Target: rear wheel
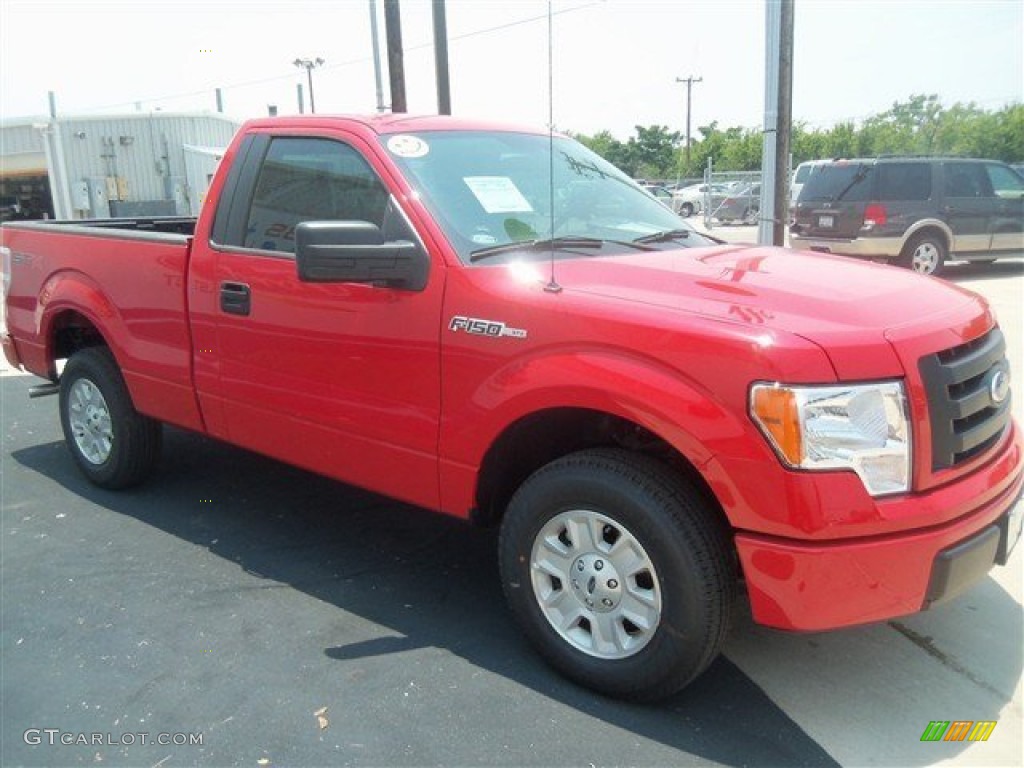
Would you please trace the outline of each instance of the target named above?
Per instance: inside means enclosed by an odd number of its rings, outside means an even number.
[[[924,275],[938,275],[943,270],[947,256],[947,250],[945,242],[941,236],[931,233],[922,233],[911,238],[906,245],[901,255],[900,265]]]
[[[610,695],[639,700],[658,699],[679,690],[701,673],[716,657],[728,630],[737,583],[727,531],[707,501],[666,467],[650,459],[619,450],[603,449],[580,452],[558,459],[532,475],[513,497],[502,524],[500,554],[503,585],[513,614],[532,643],[550,664],[574,681]]]
[[[689,217],[693,215],[695,211],[693,203],[686,202],[681,205],[679,212],[683,217]]]
[[[137,484],[148,476],[159,459],[162,434],[160,423],[137,412],[112,354],[106,347],[93,347],[78,351],[68,360],[60,379],[59,407],[62,427],[67,445],[78,467],[91,482],[104,488],[117,489]]]

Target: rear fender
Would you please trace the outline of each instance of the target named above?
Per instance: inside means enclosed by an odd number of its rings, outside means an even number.
[[[126,334],[125,324],[120,312],[94,280],[84,273],[74,270],[62,270],[51,275],[41,287],[33,316],[41,359],[31,361],[32,365],[26,364],[32,372],[40,373],[45,370],[49,378],[55,378],[56,340],[56,326],[59,319],[65,312],[72,311],[86,318],[104,339],[121,366],[125,358],[124,341]]]
[[[946,223],[939,219],[931,218],[927,218],[916,222],[907,229],[903,236],[901,250],[915,235],[924,230],[929,229],[937,230],[941,232],[946,242],[947,251],[951,250],[954,240],[952,231]]]

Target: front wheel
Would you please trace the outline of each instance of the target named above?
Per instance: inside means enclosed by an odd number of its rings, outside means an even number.
[[[569,678],[605,694],[638,700],[654,700],[678,691],[701,673],[718,654],[729,627],[736,586],[735,566],[725,526],[705,498],[664,466],[648,458],[611,448],[575,453],[554,461],[531,476],[513,497],[502,525],[500,559],[503,584],[509,604],[523,631],[546,660]]]
[[[679,213],[683,216],[688,218],[694,214],[695,209],[693,204],[689,202],[684,202],[680,208]]]
[[[59,404],[61,421],[66,443],[78,467],[93,484],[109,489],[120,489],[139,483],[149,475],[159,458],[162,436],[160,423],[137,412],[112,354],[105,346],[81,349],[70,357],[60,378]]]

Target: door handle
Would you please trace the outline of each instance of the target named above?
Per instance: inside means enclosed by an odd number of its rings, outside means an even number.
[[[223,312],[231,314],[247,316],[251,310],[251,295],[249,286],[243,283],[225,282],[220,285],[220,307]]]

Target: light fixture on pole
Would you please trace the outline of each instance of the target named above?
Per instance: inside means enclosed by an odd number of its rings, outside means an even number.
[[[315,106],[312,76],[312,70],[317,67],[322,66],[325,62],[324,58],[318,58],[314,59],[306,59],[298,58],[294,60],[293,64],[297,67],[306,70],[308,79],[310,106],[310,110],[311,114],[315,114]]]

